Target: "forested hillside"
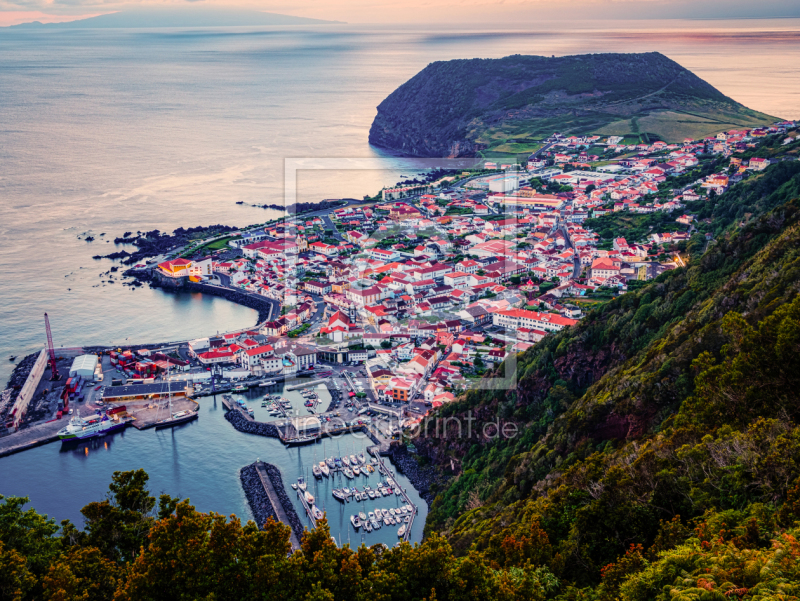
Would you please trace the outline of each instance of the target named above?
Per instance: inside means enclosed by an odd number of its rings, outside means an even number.
[[[800,470],[800,298],[800,201],[800,164],[785,162],[727,192],[706,209],[718,238],[706,251],[702,238],[689,246],[693,256],[688,268],[667,272],[642,289],[624,295],[593,311],[577,326],[547,338],[517,358],[518,381],[513,388],[470,392],[462,401],[444,408],[443,415],[478,418],[473,433],[495,415],[518,426],[520,436],[503,440],[457,439],[425,436],[414,442],[425,458],[454,475],[438,495],[428,520],[428,532],[443,531],[459,554],[478,551],[506,566],[529,560],[547,567],[566,584],[594,589],[614,575],[620,585],[619,570],[637,571],[658,558],[657,552],[683,542],[692,545],[740,541],[738,549],[767,547],[772,534],[793,524],[791,503],[796,503]]]

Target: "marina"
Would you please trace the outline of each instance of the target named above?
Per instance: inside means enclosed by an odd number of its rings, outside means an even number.
[[[0,476],[4,495],[30,496],[32,506],[58,520],[69,519],[79,525],[84,523],[80,508],[89,503],[105,496],[113,471],[142,467],[150,475],[149,488],[156,495],[163,490],[181,498],[188,498],[199,511],[214,511],[227,515],[234,513],[246,521],[252,515],[237,475],[242,466],[251,464],[259,457],[280,469],[287,494],[307,527],[313,526],[297,494],[290,486],[301,474],[307,482],[307,489],[315,498],[318,508],[326,514],[332,533],[340,544],[359,545],[363,541],[368,545],[383,543],[392,546],[398,541],[397,528],[385,528],[368,533],[362,529],[354,532],[350,517],[360,507],[371,511],[373,505],[388,509],[406,503],[395,495],[375,500],[350,501],[342,504],[332,496],[332,490],[350,484],[361,490],[367,485],[374,487],[387,477],[376,472],[350,481],[340,472],[318,480],[311,474],[311,465],[333,455],[365,453],[374,443],[359,432],[305,446],[287,447],[279,439],[241,434],[225,420],[222,396],[199,399],[199,419],[164,430],[128,428],[120,432],[81,442],[45,444],[4,458],[0,462]],[[418,510],[409,539],[412,543],[421,540],[427,506],[404,475],[398,474],[396,479]],[[52,483],[58,477],[64,493],[56,499],[51,493]],[[57,427],[65,426],[64,420],[58,420]],[[29,465],[38,465],[36,470],[29,469]]]
[[[337,544],[374,544],[373,538],[379,537],[384,544],[394,544],[384,542],[394,532],[396,536],[395,541],[410,541],[415,530],[415,520],[419,513],[419,496],[410,494],[402,479],[378,453],[379,449],[376,445],[368,445],[358,453],[331,455],[321,461],[305,466],[304,472],[293,485],[298,513],[306,517],[309,528],[315,528],[322,512],[331,520],[350,523],[346,538],[340,534]],[[323,476],[322,464],[328,469],[328,476]],[[344,448],[341,444],[331,443],[334,449]],[[320,450],[321,445],[315,445],[315,451]]]

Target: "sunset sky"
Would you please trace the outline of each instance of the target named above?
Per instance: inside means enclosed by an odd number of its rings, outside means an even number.
[[[68,20],[134,8],[175,6],[239,7],[299,16],[344,21],[351,23],[424,23],[484,24],[516,26],[531,25],[542,19],[591,19],[696,18],[703,19],[728,18],[800,17],[800,3],[795,0],[766,0],[755,2],[747,0],[459,0],[241,0],[233,4],[224,2],[175,0],[131,2],[112,0],[0,0],[0,25],[8,25],[36,20],[47,22]]]

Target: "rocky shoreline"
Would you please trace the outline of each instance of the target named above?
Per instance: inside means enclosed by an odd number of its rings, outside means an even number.
[[[137,250],[132,253],[125,250],[117,251],[107,255],[95,255],[93,259],[119,259],[123,264],[132,265],[151,257],[160,255],[190,243],[193,234],[200,234],[213,236],[226,234],[238,230],[236,227],[218,224],[204,227],[184,228],[178,228],[170,234],[163,233],[159,230],[154,230],[147,232],[137,232],[135,236],[130,232],[126,232],[120,237],[114,239],[114,244],[131,244],[136,246]]]
[[[28,355],[23,358],[16,364],[8,381],[6,387],[12,389],[12,404],[18,395],[21,388],[27,379],[39,355],[39,351]]]
[[[435,496],[432,489],[437,480],[437,474],[435,468],[428,466],[424,467],[420,466],[415,457],[408,452],[406,447],[401,445],[394,445],[389,448],[388,456],[399,472],[406,476],[417,491],[422,499],[425,500],[430,508]]]
[[[230,410],[225,413],[225,419],[238,431],[246,433],[275,438],[279,438],[279,433],[277,427],[271,424],[261,422],[249,421],[237,410]]]

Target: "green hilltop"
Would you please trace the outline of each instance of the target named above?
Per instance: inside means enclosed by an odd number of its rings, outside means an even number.
[[[749,109],[731,99],[671,59],[655,52],[638,54],[598,54],[552,57],[514,55],[499,59],[470,59],[432,63],[388,96],[380,105],[370,131],[370,143],[411,156],[471,156],[478,152],[529,152],[538,148],[543,140],[555,131],[568,134],[631,135],[652,141],[678,142],[736,128],[751,128],[774,122],[776,118]]]

